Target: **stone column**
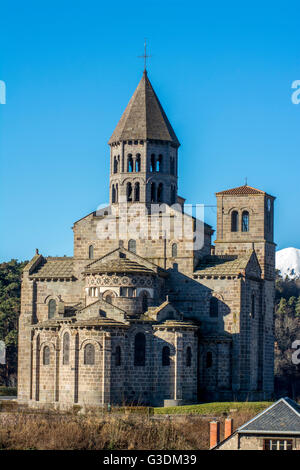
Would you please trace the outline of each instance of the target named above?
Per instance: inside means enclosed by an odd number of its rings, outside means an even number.
[[[108,332],[103,332],[103,353],[102,376],[102,405],[110,403],[111,399],[111,334]]]

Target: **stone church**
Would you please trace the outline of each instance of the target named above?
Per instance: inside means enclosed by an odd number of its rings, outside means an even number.
[[[261,190],[246,185],[217,192],[217,217],[216,236],[212,227],[185,211],[185,200],[178,195],[178,151],[180,144],[145,71],[109,142],[110,150],[110,204],[74,222],[74,255],[70,257],[46,257],[37,252],[24,269],[22,280],[21,311],[19,322],[18,400],[31,406],[67,409],[76,405],[84,407],[106,406],[110,404],[148,404],[156,406],[219,400],[268,400],[273,394],[273,331],[275,252],[273,237],[274,197]]]

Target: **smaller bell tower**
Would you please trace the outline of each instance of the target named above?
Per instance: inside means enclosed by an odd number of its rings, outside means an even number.
[[[215,242],[215,252],[220,255],[224,254],[241,255],[254,248],[262,270],[262,277],[267,280],[275,280],[275,249],[276,245],[274,242],[274,197],[261,190],[245,185],[240,187],[235,188],[216,193],[217,201],[217,238]]]

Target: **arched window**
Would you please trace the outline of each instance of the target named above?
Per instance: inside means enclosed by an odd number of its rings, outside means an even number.
[[[252,293],[251,300],[251,317],[254,318],[255,318],[255,295],[256,294]]]
[[[134,365],[137,366],[145,366],[145,362],[146,344],[145,335],[142,333],[137,333],[135,337],[134,348]]]
[[[172,257],[177,257],[177,245],[178,244],[174,243],[172,245]]]
[[[84,364],[87,365],[94,365],[95,361],[95,349],[93,344],[89,343],[85,345],[84,350]]]
[[[144,291],[143,291],[141,295],[142,303],[142,311],[145,312],[148,310],[148,293]]]
[[[136,241],[132,239],[130,239],[128,243],[128,250],[134,253],[136,253]]]
[[[171,188],[171,204],[175,204],[176,200],[176,189],[174,185],[172,185]]]
[[[233,232],[237,232],[238,230],[238,213],[237,211],[233,211],[231,215],[231,231]]]
[[[116,156],[115,155],[114,160],[113,172],[116,173],[118,172],[118,161]]]
[[[50,363],[50,350],[49,346],[45,346],[43,350],[43,365],[49,365]]]
[[[115,202],[118,202],[118,184],[116,184],[116,191]]]
[[[127,201],[130,202],[132,201],[132,185],[129,181],[127,184]]]
[[[117,346],[115,352],[115,366],[119,367],[120,366],[121,366],[122,359],[121,354],[121,347],[119,346]]]
[[[218,317],[218,314],[219,302],[217,298],[213,296],[210,300],[210,317]]]
[[[105,296],[105,301],[110,304],[112,304],[112,295],[108,294]]]
[[[170,348],[168,346],[164,346],[162,350],[162,366],[169,366],[170,364]]]
[[[138,182],[136,182],[134,188],[134,199],[135,201],[139,201],[140,199],[140,183]]]
[[[174,159],[175,158],[171,157],[170,162],[170,171],[171,175],[174,175],[175,174],[175,170]]]
[[[66,332],[63,337],[63,363],[64,365],[68,365],[69,364],[70,348],[70,336],[68,332]]]
[[[156,202],[156,186],[154,182],[152,183],[151,184],[151,202]]]
[[[129,172],[133,172],[133,159],[131,154],[128,155],[127,164],[127,171]]]
[[[150,172],[155,172],[156,162],[155,155],[153,154],[151,154],[150,167]]]
[[[158,158],[158,166],[157,170],[158,172],[162,172],[162,164],[163,156],[160,154]]]
[[[192,347],[188,346],[186,352],[186,367],[191,367],[192,359],[192,353],[191,348]]]
[[[140,172],[141,170],[141,158],[140,154],[138,154],[136,155],[135,166],[135,170],[136,172]]]
[[[48,317],[49,319],[53,318],[56,312],[56,301],[53,299],[51,299],[48,304]]]
[[[163,184],[161,183],[159,183],[158,187],[157,196],[157,200],[158,202],[162,202],[163,196]]]
[[[213,363],[212,353],[211,352],[207,352],[206,357],[206,368],[211,368]]]
[[[94,249],[93,245],[90,245],[89,248],[89,259],[93,259],[94,257]]]
[[[242,216],[242,232],[248,232],[249,230],[249,212],[247,211],[243,211]]]
[[[115,203],[116,201],[116,192],[115,187],[116,186],[112,185],[112,203]]]

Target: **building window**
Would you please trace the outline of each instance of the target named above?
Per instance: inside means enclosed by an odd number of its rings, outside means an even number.
[[[177,257],[177,245],[178,244],[174,243],[172,245],[172,257]]]
[[[256,294],[252,293],[251,300],[251,317],[254,318],[255,318],[255,295]]]
[[[217,298],[215,297],[211,297],[210,302],[210,317],[214,317],[212,318],[218,317],[219,302]]]
[[[293,443],[291,439],[264,439],[263,444],[263,450],[293,450]]]
[[[162,366],[169,366],[170,364],[170,348],[168,346],[164,346],[162,350]]]
[[[68,332],[66,332],[63,337],[63,363],[64,365],[68,365],[69,364],[70,346],[70,336]]]
[[[89,343],[84,348],[84,364],[87,365],[94,365],[95,363],[95,349],[93,344]]]
[[[150,167],[150,172],[155,172],[156,161],[155,160],[155,155],[153,154],[151,154]]]
[[[141,170],[141,158],[140,154],[138,154],[136,155],[135,166],[135,170],[136,172],[140,172]]]
[[[249,212],[247,211],[243,211],[242,216],[242,232],[249,232]]]
[[[175,204],[176,200],[176,189],[174,185],[172,185],[171,188],[171,204]]]
[[[151,202],[156,202],[156,186],[154,182],[152,183],[151,184]]]
[[[53,318],[56,312],[56,301],[53,299],[51,299],[48,304],[48,319],[49,319]]]
[[[108,294],[107,294],[104,299],[107,303],[112,304],[112,295]]]
[[[212,357],[212,353],[211,352],[207,352],[206,357],[206,368],[211,368],[213,363]]]
[[[127,172],[133,172],[133,159],[131,154],[128,155],[127,164]]]
[[[158,163],[157,161],[158,165],[158,172],[162,172],[162,164],[163,156],[160,154],[158,158]]]
[[[135,337],[134,350],[134,365],[137,366],[145,366],[145,354],[146,344],[145,335],[142,333],[137,333]]]
[[[89,259],[93,259],[94,257],[94,249],[93,245],[90,245],[89,248]]]
[[[43,350],[43,365],[49,365],[50,363],[50,348],[47,346],[45,346]]]
[[[105,318],[106,316],[106,312],[104,310],[100,309],[99,310],[99,316]]]
[[[191,347],[188,346],[186,352],[186,367],[191,367],[192,359],[192,354]]]
[[[136,240],[130,239],[128,243],[128,250],[134,253],[136,253]]]
[[[112,203],[115,203],[116,201],[116,192],[115,187],[116,186],[112,185]]]
[[[129,181],[127,184],[127,201],[130,202],[132,201],[132,185]]]
[[[238,230],[238,213],[237,211],[233,211],[231,215],[231,231],[233,232],[237,232]]]
[[[121,356],[121,347],[119,346],[117,346],[115,352],[115,366],[117,367],[121,366],[122,359]]]
[[[142,312],[146,312],[148,309],[148,293],[144,291],[141,293],[142,307]]]
[[[138,182],[136,182],[134,188],[134,200],[138,202],[139,200],[140,202],[140,183]]]
[[[157,200],[158,202],[162,202],[163,198],[163,184],[161,183],[159,183],[158,187],[157,196]]]
[[[116,155],[114,158],[113,172],[116,173],[118,172],[118,161]]]

